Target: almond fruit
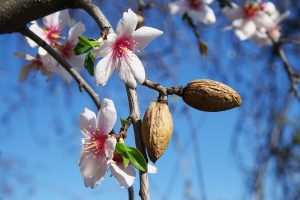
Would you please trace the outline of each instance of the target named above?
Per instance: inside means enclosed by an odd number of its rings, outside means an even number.
[[[142,126],[142,136],[143,142],[145,146],[149,157],[152,162],[156,162],[162,155],[166,149],[170,141],[173,130],[173,123],[171,115],[169,111],[168,105],[166,103],[156,102],[152,102],[148,108],[144,116]]]
[[[215,81],[202,79],[204,80],[195,80],[189,83],[183,90],[182,97],[185,102],[189,105],[194,108],[202,111],[215,112],[227,110],[236,107],[240,106],[242,102],[240,95],[234,90],[228,86],[222,83]]]

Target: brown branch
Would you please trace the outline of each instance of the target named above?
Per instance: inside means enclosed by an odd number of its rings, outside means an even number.
[[[130,111],[130,115],[132,118],[133,127],[134,129],[135,141],[137,149],[142,153],[146,161],[148,161],[144,145],[141,136],[141,126],[142,122],[140,114],[138,99],[137,94],[135,89],[132,89],[126,85],[127,94]],[[139,173],[140,179],[140,189],[139,194],[142,200],[150,200],[149,185],[148,177],[148,173],[140,171]]]
[[[159,92],[159,100],[162,101],[166,101],[168,95],[173,95],[182,96],[183,86],[170,87],[166,87],[161,85],[158,83],[152,82],[151,80],[147,79],[146,78],[143,84],[143,85],[147,87],[155,90]]]
[[[75,79],[80,89],[84,89],[92,99],[97,107],[100,109],[100,105],[99,96],[92,88],[82,77],[69,63],[65,60],[49,45],[43,40],[30,30],[28,28],[24,28],[20,30],[20,33],[29,38],[42,47],[60,64],[63,68],[69,72],[71,76]]]
[[[133,186],[132,186],[128,188],[128,199],[130,200],[134,200],[134,190]]]

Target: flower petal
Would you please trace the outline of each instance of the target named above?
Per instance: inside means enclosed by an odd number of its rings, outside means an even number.
[[[128,64],[125,60],[126,59],[122,59],[121,61],[120,59],[120,64],[117,69],[119,74],[120,79],[124,81],[126,84],[127,85],[131,88],[136,88],[136,81],[132,73]]]
[[[238,20],[234,20],[232,24],[234,29],[235,33],[240,40],[245,40],[249,38],[254,35],[256,30],[256,26],[254,22],[252,20],[236,19]]]
[[[157,37],[163,34],[163,32],[157,29],[149,27],[142,27],[137,30],[133,32],[132,37],[134,40],[135,44],[134,48],[136,49],[134,50],[141,50],[146,47],[149,43],[150,42]]]
[[[101,43],[98,48],[95,48],[94,51],[95,57],[103,57],[107,55],[107,54],[111,52],[111,45],[116,41],[117,37],[118,36],[114,33],[111,33],[107,35],[107,39],[102,42]]]
[[[32,61],[36,59],[36,58],[29,54],[28,54],[21,52],[15,52],[14,54],[16,57],[24,59],[28,61]]]
[[[226,18],[227,17],[230,20],[234,20],[240,18],[244,17],[243,16],[243,9],[238,6],[237,4],[233,3],[231,3],[232,7],[226,6],[222,8],[222,12]]]
[[[32,24],[32,25],[29,26],[29,29],[41,38],[41,39],[45,40],[46,39],[44,30],[34,21]],[[26,40],[27,42],[30,46],[31,47],[33,48],[38,46],[34,41],[26,37]]]
[[[210,4],[214,1],[212,0],[202,0],[203,3],[208,4]]]
[[[83,112],[80,115],[79,120],[79,124],[80,130],[89,130],[90,127],[94,129],[96,129],[96,114],[87,108],[85,108]]]
[[[155,166],[148,163],[147,165],[148,173],[155,173],[156,175],[157,172],[157,168]]]
[[[110,160],[112,159],[114,154],[115,148],[117,141],[115,137],[111,136],[110,136],[106,139],[105,144],[105,153],[106,157]]]
[[[72,82],[73,78],[67,70],[62,67],[62,66],[58,64],[57,67],[57,72],[56,72],[64,82],[68,83],[68,84]]]
[[[93,189],[94,188],[103,181],[106,172],[107,166],[107,161],[105,157],[103,156],[98,156],[94,157],[90,155],[88,155],[83,151],[81,154],[79,163],[81,175],[83,176],[84,180],[85,187],[89,187]]]
[[[115,107],[113,101],[109,99],[104,98],[101,103],[101,107],[98,113],[97,118],[97,122],[96,127],[99,128],[101,134],[108,134],[113,128],[117,118],[117,115]]]
[[[98,62],[95,68],[94,75],[96,82],[96,84],[101,86],[105,86],[110,76],[111,76],[115,69],[117,64],[115,60],[113,59],[112,52],[108,54]]]
[[[124,163],[112,163],[110,167],[111,175],[114,176],[121,187],[122,188],[128,188],[133,185],[136,174],[135,170],[134,169],[131,165],[129,165],[125,168],[123,164]]]
[[[129,58],[125,59],[130,69],[130,70],[134,77],[136,81],[140,84],[142,84],[145,80],[146,77],[144,67],[141,61],[140,60],[134,53],[130,52],[128,53],[128,57]]]
[[[47,28],[54,27],[55,27],[59,30],[62,30],[65,25],[69,25],[71,22],[71,18],[69,14],[68,10],[61,10],[63,11],[59,11],[44,17],[43,20],[43,22]]]
[[[72,44],[76,44],[78,40],[78,36],[82,34],[85,30],[85,25],[81,22],[80,21],[78,22],[73,26],[70,28],[69,32],[68,41],[72,43]]]
[[[202,5],[199,10],[189,10],[188,13],[195,21],[200,21],[205,24],[212,24],[216,22],[216,18],[214,13],[212,9],[208,6],[206,5]]]
[[[128,12],[124,12],[123,14],[123,18],[119,20],[117,27],[116,32],[118,36],[125,34],[126,35],[131,35],[134,31],[136,28],[138,20],[136,14],[130,9],[128,9]]]
[[[169,5],[169,10],[171,14],[178,15],[183,15],[188,9],[186,3],[184,1],[178,0],[180,1],[176,1],[171,3],[169,3],[168,7]]]

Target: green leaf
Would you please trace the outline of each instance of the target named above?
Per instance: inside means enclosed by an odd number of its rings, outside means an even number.
[[[78,39],[81,44],[85,46],[91,47],[95,47],[99,45],[99,41],[96,40],[92,38],[87,38],[83,36],[78,36]]]
[[[80,55],[89,51],[93,48],[92,47],[86,46],[85,46],[79,42],[78,44],[77,42],[77,44],[74,49],[74,51],[73,49],[75,55]]]
[[[127,122],[128,124],[128,120],[124,118],[120,118],[121,124],[123,128]]]
[[[128,157],[134,166],[140,170],[146,172],[147,170],[147,163],[140,151],[135,148],[131,147],[126,147],[126,150]]]
[[[92,77],[93,75],[94,77],[94,63],[95,59],[93,51],[92,51],[90,52],[89,52],[87,56],[86,56],[84,61],[84,65],[86,69]]]
[[[115,147],[115,151],[118,153],[124,154],[125,153],[126,155],[126,147],[124,143],[118,142],[117,143]]]
[[[125,168],[129,165],[130,160],[126,152],[124,155],[123,153],[123,164]]]

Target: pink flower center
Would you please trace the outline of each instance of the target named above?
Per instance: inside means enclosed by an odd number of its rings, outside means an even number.
[[[105,148],[105,144],[107,137],[108,136],[104,134],[100,134],[99,129],[95,130],[97,131],[89,130],[85,130],[86,134],[90,135],[89,136],[89,137],[85,139],[84,146],[84,151],[87,153],[93,154],[93,156],[95,156],[100,153],[104,153]]]
[[[68,43],[67,41],[64,45],[60,45],[58,48],[61,53],[61,55],[65,58],[70,58],[73,54],[74,45],[73,43],[68,41]]]
[[[264,10],[264,6],[263,3],[254,3],[249,5],[245,7],[244,6],[243,12],[244,10],[244,15],[246,18],[250,18],[256,16],[259,11],[263,11]]]
[[[187,0],[188,5],[191,9],[196,10],[198,10],[202,5],[202,0]]]
[[[114,59],[119,58],[127,58],[127,52],[129,51],[133,51],[134,49],[135,44],[133,39],[130,37],[126,35],[122,35],[124,36],[119,37],[112,46],[113,52],[113,57]]]
[[[46,38],[51,45],[55,46],[56,42],[56,40],[60,38],[60,33],[58,27],[54,27],[56,26],[52,27],[46,27],[45,30],[46,34]]]

